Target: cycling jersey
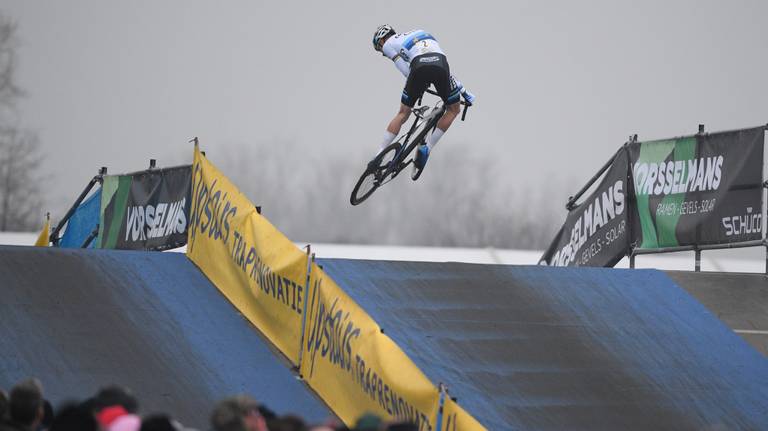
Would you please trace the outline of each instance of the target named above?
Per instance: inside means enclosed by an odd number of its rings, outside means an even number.
[[[425,75],[426,70],[422,72],[423,76],[415,77],[411,76],[412,61],[417,57],[424,56],[428,54],[439,54],[440,62],[434,66],[444,66],[451,86],[445,91],[439,91],[441,97],[448,104],[459,102],[458,96],[464,86],[450,74],[447,60],[435,37],[423,30],[414,30],[409,32],[393,35],[388,38],[382,47],[382,53],[394,62],[396,67],[411,83],[407,83],[401,99],[405,105],[410,106],[422,95],[423,89],[417,94],[410,90],[425,88],[431,83],[437,84]],[[422,81],[427,78],[426,86]],[[418,85],[412,85],[415,79]],[[431,75],[438,76],[432,71]],[[441,85],[446,80],[442,79]]]
[[[411,59],[419,55],[430,53],[434,53],[445,54],[440,47],[436,39],[430,34],[422,30],[416,30],[408,32],[393,35],[387,39],[382,48],[382,51],[384,55],[394,61],[399,70],[407,77],[409,73],[409,67]]]

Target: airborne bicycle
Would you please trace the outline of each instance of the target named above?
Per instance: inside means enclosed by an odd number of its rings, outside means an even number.
[[[414,119],[408,131],[399,137],[376,156],[360,177],[354,187],[350,197],[350,204],[355,205],[360,204],[372,195],[378,188],[394,179],[400,172],[408,167],[415,159],[410,155],[416,147],[424,142],[429,132],[433,131],[446,109],[442,100],[438,100],[434,106],[421,105],[421,98],[415,107],[411,109]],[[463,101],[459,101],[464,107],[461,120],[464,121],[469,105]],[[424,167],[411,176],[414,181],[420,177]],[[433,90],[427,90],[429,94],[438,95]]]

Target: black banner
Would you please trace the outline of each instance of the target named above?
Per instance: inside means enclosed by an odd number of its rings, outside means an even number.
[[[191,167],[187,165],[165,169],[155,169],[127,175],[105,177],[102,189],[103,198],[100,234],[100,248],[140,250],[164,250],[186,245],[190,205],[190,191]]]
[[[764,127],[733,131],[695,135],[673,139],[632,143],[629,148],[632,176],[636,205],[633,210],[633,230],[637,247],[643,249],[722,244],[762,239],[762,183]]]
[[[540,263],[555,266],[613,266],[628,252],[629,244],[628,219],[628,156],[626,147],[622,147],[615,155],[611,165],[594,192],[569,213],[564,224],[551,244],[542,257]]]

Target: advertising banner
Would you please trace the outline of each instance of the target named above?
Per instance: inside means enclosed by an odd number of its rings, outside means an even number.
[[[401,420],[416,423],[422,431],[435,430],[439,399],[439,391],[405,354],[345,292],[315,264],[313,263],[307,305],[307,316],[301,365],[301,376],[310,386],[348,426],[352,426],[362,414],[370,412],[388,420]]]
[[[594,192],[587,197],[567,215],[565,222],[553,241],[542,257],[540,263],[555,266],[597,266],[602,267],[615,265],[629,251],[628,210],[628,156],[626,147],[622,147],[614,157],[612,163]]]
[[[196,145],[192,170],[192,199],[187,255],[236,308],[264,334],[294,365],[298,367],[298,355],[300,343],[302,314],[305,307],[304,302],[308,255],[299,249],[258,212],[252,203],[214,166],[202,155]]]
[[[486,430],[486,428],[482,425],[473,417],[463,409],[454,401],[450,397],[446,397],[444,402],[442,422],[440,431],[477,431]]]
[[[132,250],[164,250],[183,246],[187,239],[187,224],[190,201],[190,165],[163,169],[154,169],[127,175],[105,176],[103,181],[99,235],[100,248]]]
[[[634,231],[638,248],[649,249],[668,247],[721,244],[762,239],[762,180],[764,127],[749,129],[691,136],[674,139],[632,143],[629,148],[632,179],[636,198],[636,213]]]
[[[92,234],[100,224],[101,189],[98,189],[81,203],[67,221],[64,232],[57,245],[63,248],[78,248],[82,247],[84,243]],[[98,242],[98,236],[89,243],[88,248],[94,248]]]
[[[50,217],[48,216],[36,240],[34,244],[35,247],[48,247],[50,244],[50,234],[51,230],[50,223]]]

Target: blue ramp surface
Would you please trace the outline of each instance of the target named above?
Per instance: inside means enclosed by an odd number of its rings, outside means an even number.
[[[141,413],[168,412],[185,424],[205,429],[215,402],[226,396],[247,393],[279,413],[294,412],[309,420],[322,420],[332,415],[270,350],[254,329],[183,254],[173,253],[65,249],[0,246],[0,388],[8,389],[21,379],[36,375],[43,382],[46,397],[55,403],[66,399],[90,397],[102,386],[112,383],[126,385],[134,391],[140,403]]]
[[[663,273],[652,270],[629,270],[371,261],[321,259],[319,264],[367,311],[435,383],[444,382],[460,404],[489,429],[560,430],[615,430],[768,429],[768,361]]]

